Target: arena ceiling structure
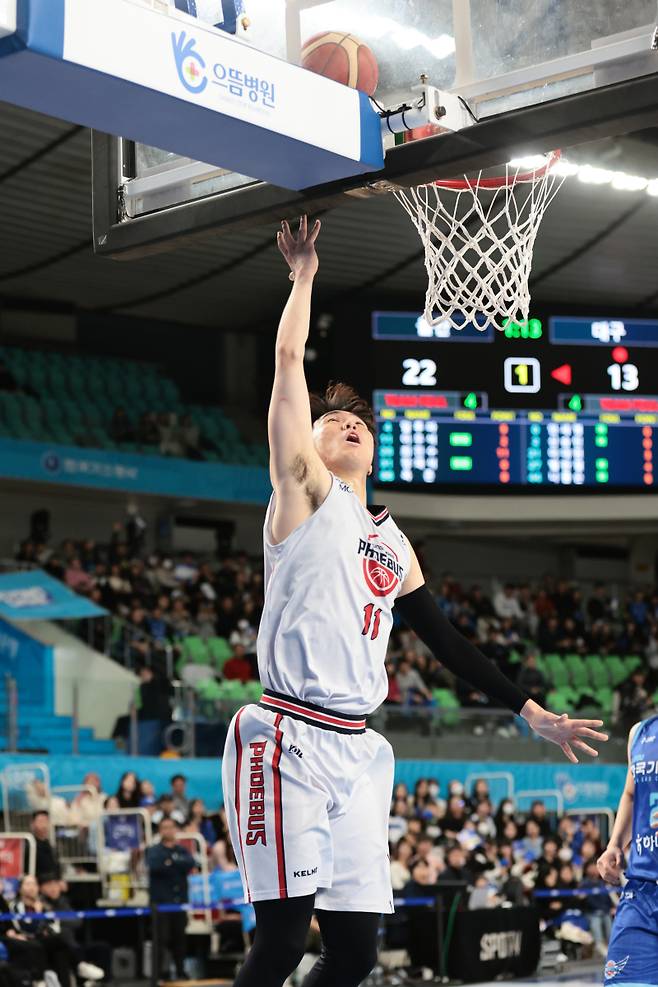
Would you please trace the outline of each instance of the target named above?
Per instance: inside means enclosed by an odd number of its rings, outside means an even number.
[[[113,260],[93,254],[90,131],[0,102],[0,297],[6,306],[123,314],[218,329],[269,332],[275,323],[287,282],[276,248],[272,225],[186,242],[176,250],[138,259]],[[532,279],[534,304],[632,313],[658,311],[658,119],[653,129],[564,151],[568,160],[581,169],[567,180],[544,220],[536,246]],[[336,302],[356,294],[378,295],[391,307],[422,309],[426,280],[422,250],[409,220],[392,196],[383,196],[338,207],[325,215],[318,300]],[[654,182],[639,189],[638,177]]]

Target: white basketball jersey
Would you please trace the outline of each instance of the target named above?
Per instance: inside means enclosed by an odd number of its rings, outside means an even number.
[[[371,714],[385,699],[388,689],[384,662],[392,624],[392,609],[410,566],[409,544],[385,508],[367,510],[348,484],[334,476],[330,492],[320,508],[278,545],[272,544],[271,522],[274,509],[274,495],[270,500],[264,524],[265,598],[257,645],[260,678],[264,688],[348,714]]]

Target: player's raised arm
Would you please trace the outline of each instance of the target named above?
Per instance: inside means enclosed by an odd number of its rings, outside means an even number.
[[[331,483],[330,475],[314,447],[309,397],[304,370],[304,353],[309,331],[313,283],[319,264],[314,244],[321,228],[318,220],[309,232],[305,215],[300,221],[298,233],[294,236],[287,222],[283,222],[281,231],[277,235],[277,243],[290,268],[293,287],[281,318],[276,339],[275,374],[268,418],[271,480],[277,494],[275,526],[281,528],[281,511],[286,499],[305,499],[311,510],[326,497]],[[293,523],[282,525],[290,530],[304,518],[297,516]],[[288,535],[286,530],[278,534],[279,539]]]
[[[559,746],[570,761],[577,762],[572,745],[592,756],[597,756],[597,751],[582,738],[606,742],[608,736],[593,729],[603,725],[600,720],[570,720],[566,714],[559,716],[543,709],[501,673],[497,666],[455,629],[439,608],[427,587],[415,553],[411,550],[411,566],[396,602],[395,607],[409,625],[443,665],[475,688],[523,717],[537,734]]]

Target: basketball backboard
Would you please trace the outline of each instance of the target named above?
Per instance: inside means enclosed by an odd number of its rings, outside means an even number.
[[[376,102],[387,110],[413,100],[421,76],[442,92],[459,95],[472,115],[466,128],[412,143],[389,142],[384,171],[298,192],[286,191],[248,177],[102,134],[94,134],[94,235],[96,251],[116,255],[164,249],[179,239],[237,225],[253,225],[349,201],[348,196],[374,193],[393,184],[413,185],[503,163],[514,155],[545,151],[638,130],[658,123],[658,2],[648,0],[431,0],[245,0],[248,29],[237,23],[237,40],[291,62],[300,63],[302,46],[312,35],[332,31],[354,34],[372,49],[380,67]],[[170,0],[170,16],[177,16],[176,9],[215,24],[223,7],[221,0]],[[169,0],[134,0],[164,9]]]

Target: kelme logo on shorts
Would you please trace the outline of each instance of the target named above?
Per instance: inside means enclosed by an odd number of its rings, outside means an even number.
[[[296,870],[292,873],[294,878],[309,877],[316,875],[318,871],[318,866],[312,869]]]

